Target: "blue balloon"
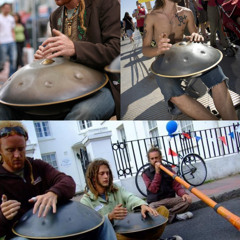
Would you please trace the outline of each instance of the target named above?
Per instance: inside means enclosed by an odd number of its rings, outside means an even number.
[[[168,131],[169,136],[170,135],[176,131],[178,126],[176,121],[171,120],[171,121],[168,122],[166,126],[167,131]]]

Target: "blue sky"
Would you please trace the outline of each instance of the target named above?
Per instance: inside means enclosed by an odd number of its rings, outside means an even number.
[[[121,20],[124,16],[125,12],[129,12],[130,16],[131,16],[133,11],[136,7],[136,0],[121,0]],[[154,1],[152,1],[151,4],[153,6]],[[143,4],[145,7],[146,9],[146,6],[144,2]]]

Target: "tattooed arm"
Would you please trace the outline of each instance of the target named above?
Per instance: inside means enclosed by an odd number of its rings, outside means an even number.
[[[188,10],[187,12],[186,10],[188,22],[187,24],[189,32],[191,32],[189,33],[192,35],[187,38],[191,40],[189,41],[193,41],[198,42],[204,41],[203,35],[202,37],[199,33],[198,35],[198,30],[195,24],[194,18],[193,14],[191,10]]]
[[[162,54],[169,49],[172,45],[170,43],[169,45],[170,39],[166,37],[166,34],[162,33],[160,34],[159,39],[155,39],[157,40],[157,47],[151,47],[151,43],[154,37],[154,20],[151,15],[147,14],[145,18],[144,23],[143,43],[142,51],[144,56],[149,57],[154,57]]]

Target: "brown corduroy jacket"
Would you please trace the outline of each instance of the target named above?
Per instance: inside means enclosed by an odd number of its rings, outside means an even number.
[[[76,49],[76,55],[70,59],[98,70],[103,71],[105,66],[108,66],[120,53],[120,5],[118,0],[85,0],[86,17],[85,26],[87,29],[86,35],[86,39],[79,41],[74,41],[75,51]],[[114,85],[112,80],[119,80],[118,77],[121,77],[113,74],[109,74],[110,79],[109,83],[114,99],[116,108],[114,109],[118,119],[120,118],[120,85]],[[51,14],[50,21],[50,25],[51,29],[56,29],[64,33],[64,23],[59,26],[58,19],[62,17],[63,21],[64,21],[64,6],[58,8]]]
[[[79,41],[74,42],[76,52],[76,56],[74,56],[74,60],[80,63],[96,69],[103,70],[105,66],[109,65],[120,53],[120,6],[118,0],[85,0],[86,18],[85,25],[87,29],[86,35],[86,39]],[[52,14],[50,18],[50,23],[51,29],[56,29],[63,32],[63,26],[58,25],[58,19],[64,16],[64,8],[63,6],[56,9]],[[62,29],[58,29],[61,27]]]

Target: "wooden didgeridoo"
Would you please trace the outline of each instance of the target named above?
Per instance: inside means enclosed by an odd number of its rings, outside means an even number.
[[[211,207],[220,215],[230,222],[233,226],[239,230],[240,230],[240,217],[232,213],[222,206],[214,201],[210,198],[194,187],[189,184],[185,181],[172,172],[170,171],[162,165],[160,165],[160,169],[164,171],[165,172],[191,192],[204,202]]]

